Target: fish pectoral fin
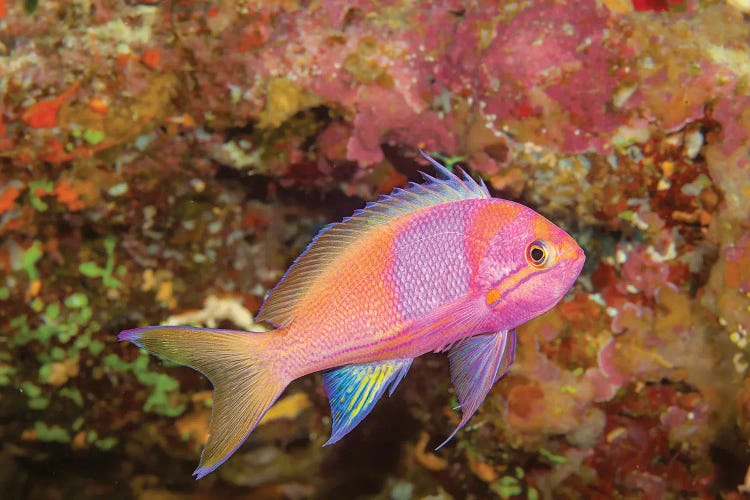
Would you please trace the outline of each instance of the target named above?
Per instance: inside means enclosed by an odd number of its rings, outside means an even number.
[[[323,381],[330,402],[332,417],[332,432],[331,437],[324,445],[329,445],[338,441],[360,423],[370,412],[380,397],[388,390],[391,395],[410,367],[413,359],[394,359],[379,362],[348,365],[328,371],[323,374]]]
[[[484,400],[495,382],[505,374],[514,360],[517,338],[515,330],[504,330],[496,333],[479,335],[463,339],[453,346],[448,353],[452,380],[460,405],[463,417],[454,432],[437,448],[444,446],[468,421]]]

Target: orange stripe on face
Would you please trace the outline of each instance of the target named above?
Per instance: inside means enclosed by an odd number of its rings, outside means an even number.
[[[508,276],[496,287],[488,291],[485,297],[486,302],[488,306],[491,306],[503,297],[510,291],[518,286],[523,281],[531,275],[541,270],[528,266],[520,269],[516,272]]]

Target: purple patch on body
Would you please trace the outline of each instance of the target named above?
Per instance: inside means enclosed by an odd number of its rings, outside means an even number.
[[[469,267],[464,250],[468,217],[455,213],[456,206],[435,207],[408,224],[394,242],[395,264],[393,274],[394,289],[398,298],[396,302],[403,318],[408,320],[421,316],[444,304],[467,293],[469,288]]]

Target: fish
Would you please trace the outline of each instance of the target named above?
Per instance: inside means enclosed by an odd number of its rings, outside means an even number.
[[[517,327],[555,307],[576,281],[585,261],[585,253],[569,234],[532,209],[515,202],[492,197],[482,179],[478,181],[459,169],[454,173],[422,151],[436,171],[436,177],[423,173],[424,182],[396,189],[340,221],[324,227],[289,268],[262,304],[256,319],[276,328],[265,333],[183,326],[149,326],[122,331],[118,336],[153,354],[204,373],[213,385],[213,404],[207,438],[194,476],[199,480],[216,469],[238,449],[291,381],[319,371],[331,406],[332,430],[326,445],[336,443],[360,423],[385,393],[391,396],[417,357],[432,352],[447,353],[452,381],[462,414],[459,424],[441,446],[455,436],[477,410],[496,381],[503,377],[513,362],[517,344]]]

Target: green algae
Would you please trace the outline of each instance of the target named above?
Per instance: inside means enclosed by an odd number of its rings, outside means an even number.
[[[172,405],[169,395],[179,389],[179,384],[177,380],[167,375],[150,372],[145,376],[139,377],[139,381],[147,385],[151,385],[154,389],[145,402],[143,407],[144,411],[173,417],[181,415],[185,411],[186,407],[184,404]]]
[[[119,443],[119,439],[113,436],[105,437],[100,439],[98,434],[96,430],[91,430],[86,433],[85,438],[86,442],[90,444],[94,444],[97,448],[103,451],[107,451],[115,447]]]
[[[94,262],[86,262],[79,265],[79,271],[84,275],[88,277],[92,277],[96,278],[102,276],[102,269]]]
[[[45,305],[44,301],[39,297],[35,297],[31,302],[30,306],[33,311],[37,313],[39,313],[44,309]]]
[[[21,391],[26,393],[27,396],[31,398],[40,396],[42,392],[39,387],[30,382],[23,382],[20,386]]]
[[[144,411],[173,417],[181,415],[186,409],[186,404],[181,404],[173,405],[169,395],[179,390],[179,384],[177,380],[167,375],[153,372],[146,372],[137,376],[139,382],[152,387],[153,391],[148,397],[143,406]]]
[[[59,317],[60,313],[60,308],[59,304],[53,303],[47,305],[44,315],[47,320],[51,321],[55,321]]]
[[[524,470],[520,467],[515,467],[515,477],[510,475],[504,476],[490,485],[490,489],[502,498],[508,498],[520,496],[523,493],[524,487],[521,481],[524,477]],[[526,498],[529,500],[538,500],[539,496],[537,490],[528,486],[526,493]]]
[[[8,338],[10,346],[21,346],[32,343],[46,346],[35,356],[39,364],[35,378],[27,379],[28,375],[15,382],[27,398],[27,408],[34,410],[44,410],[48,408],[53,397],[57,395],[70,400],[79,408],[83,408],[83,395],[78,387],[64,387],[56,391],[48,388],[43,388],[43,384],[48,384],[54,375],[54,363],[78,357],[82,351],[88,348],[94,357],[102,353],[105,347],[102,342],[93,340],[93,334],[101,329],[101,325],[92,319],[93,313],[87,295],[81,292],[75,292],[63,300],[62,304],[56,301],[46,305],[38,298],[32,301],[30,307],[38,316],[22,314],[10,319],[10,325],[14,334]],[[12,377],[17,378],[16,370],[2,363],[0,367],[0,386],[10,385]]]
[[[112,370],[117,371],[131,371],[135,363],[140,361],[142,359],[147,359],[142,356],[138,358],[133,362],[129,363],[123,360],[115,354],[111,353],[106,356],[102,359],[102,365]]]
[[[36,267],[36,263],[43,257],[42,244],[39,240],[34,240],[33,245],[23,253],[22,262],[22,266],[26,272],[30,280],[35,280],[39,278],[39,273]]]
[[[97,356],[104,350],[105,346],[103,342],[96,340],[92,340],[88,345],[88,350],[93,356]]]
[[[104,239],[104,245],[107,257],[107,260],[103,268],[93,261],[83,262],[79,264],[79,271],[85,276],[92,278],[101,278],[105,286],[109,288],[121,288],[121,282],[113,276],[115,269],[115,261],[114,252],[116,244],[116,240],[114,236],[110,235]],[[118,274],[123,274],[118,266]]]
[[[90,430],[86,433],[85,438],[87,443],[92,443],[96,441],[98,437],[98,432],[94,430]]]
[[[48,363],[44,363],[39,369],[39,377],[40,381],[44,382],[48,382],[52,374],[52,368],[50,364]]]
[[[65,350],[58,346],[54,346],[50,351],[50,356],[53,360],[57,361],[61,361],[65,359],[67,356],[67,354]]]
[[[138,382],[150,388],[151,392],[143,405],[143,411],[173,417],[181,415],[187,409],[184,403],[175,404],[173,396],[179,391],[179,384],[176,379],[168,375],[148,370],[149,356],[145,351],[141,351],[141,355],[132,362],[128,363],[114,354],[110,354],[104,357],[102,364],[106,367],[115,371],[130,372],[134,374]]]
[[[95,442],[94,445],[99,449],[103,451],[107,451],[112,449],[119,443],[119,439],[113,436],[103,438]]]
[[[25,393],[28,399],[28,405],[30,409],[37,410],[42,410],[47,408],[49,404],[49,399],[44,396],[41,389],[30,381],[25,381],[20,384],[21,392]]]
[[[452,171],[457,163],[464,162],[467,160],[466,156],[458,155],[450,156],[444,155],[439,152],[435,151],[430,151],[429,155],[437,159],[450,171]]]
[[[13,346],[18,346],[25,345],[31,342],[36,341],[43,344],[48,343],[53,338],[58,329],[52,324],[42,324],[32,328],[29,324],[27,315],[23,314],[11,319],[10,323],[11,329],[14,333],[9,342]]]
[[[75,387],[64,387],[59,390],[59,395],[70,399],[79,407],[83,407],[83,398],[79,389]]]
[[[42,441],[48,442],[69,443],[71,439],[69,433],[61,427],[56,425],[50,426],[43,422],[36,421],[33,428],[37,438]]]
[[[563,456],[557,455],[554,454],[545,448],[539,448],[539,454],[550,462],[556,464],[562,464],[567,463],[567,458]]]
[[[41,315],[42,323],[35,326],[29,325],[29,318],[23,314],[11,319],[10,324],[15,333],[11,338],[10,343],[15,346],[24,345],[34,341],[43,344],[47,344],[55,338],[62,344],[67,344],[74,338],[74,344],[65,351],[59,346],[53,347],[49,352],[53,359],[58,360],[75,356],[83,349],[87,348],[91,344],[93,333],[100,329],[98,322],[92,322],[93,310],[88,305],[88,299],[85,294],[78,292],[67,297],[64,302],[65,308],[61,308],[58,304],[49,304]],[[103,347],[98,341],[94,348],[94,352],[101,352]]]
[[[105,136],[104,132],[100,130],[90,129],[86,129],[82,135],[83,140],[89,144],[93,146],[100,144],[104,140]]]
[[[631,210],[624,210],[624,211],[618,214],[618,217],[623,220],[627,221],[631,221],[633,220],[635,216],[635,212]]]
[[[45,397],[39,397],[37,398],[33,398],[28,400],[28,407],[33,410],[45,410],[49,405],[49,399]]]
[[[40,181],[34,181],[29,183],[29,202],[34,209],[40,212],[45,212],[49,207],[47,203],[43,201],[40,195],[50,194],[54,188],[54,182],[46,180],[42,180]]]
[[[15,376],[17,372],[15,368],[9,365],[4,364],[0,364],[0,386],[7,386],[11,384],[11,377]]]
[[[88,297],[84,294],[80,292],[75,292],[69,296],[65,299],[65,303],[66,307],[76,309],[84,307],[88,304]]]
[[[519,495],[524,491],[517,478],[510,476],[505,476],[490,485],[490,489],[503,498],[508,498]]]

